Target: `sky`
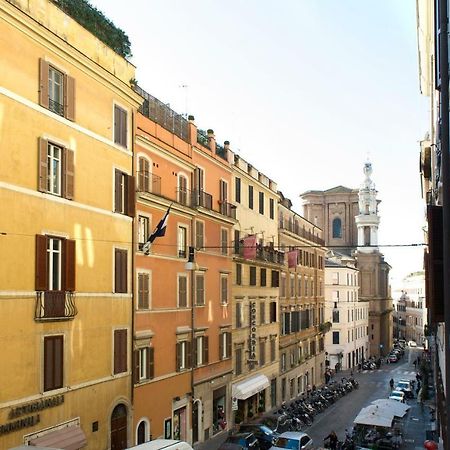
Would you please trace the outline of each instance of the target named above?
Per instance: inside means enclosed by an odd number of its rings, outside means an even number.
[[[219,143],[229,139],[231,149],[277,183],[280,191],[292,201],[297,212],[302,213],[300,194],[311,189],[324,190],[340,185],[358,189],[364,178],[363,165],[369,156],[373,166],[373,178],[380,201],[379,245],[422,243],[425,220],[419,173],[419,143],[428,129],[428,100],[419,94],[415,0],[189,0],[91,0],[91,4],[100,10],[130,37],[133,56],[130,60],[137,68],[136,78],[141,87],[180,113],[193,114],[198,128],[214,130]],[[409,272],[423,269],[423,249],[410,247],[394,248],[380,247],[391,267],[391,282],[394,288]]]

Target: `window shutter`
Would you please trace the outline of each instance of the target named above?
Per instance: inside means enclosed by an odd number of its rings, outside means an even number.
[[[44,340],[44,391],[51,390],[54,383],[53,372],[53,362],[54,356],[53,341],[52,337],[45,337]]]
[[[232,336],[230,332],[227,332],[226,335],[226,355],[228,358],[231,357],[231,352],[232,340]]]
[[[64,191],[63,195],[66,199],[73,200],[74,196],[74,151],[68,149],[64,149]]]
[[[125,192],[126,198],[126,214],[131,217],[134,217],[135,213],[135,177],[126,175],[128,176],[125,177],[126,181],[126,188]]]
[[[133,371],[134,369],[133,376],[134,374],[133,379],[135,384],[140,382],[140,351],[138,350],[134,350],[133,353]]]
[[[63,387],[63,368],[64,364],[63,357],[63,336],[54,336],[52,340],[54,345],[54,389]]]
[[[140,309],[142,308],[143,300],[143,274],[138,274],[138,309]]]
[[[127,329],[114,330],[114,374],[125,372],[127,371]]]
[[[114,350],[113,348],[114,356],[114,366],[113,370],[115,374],[119,373],[120,357],[120,342],[119,331],[121,330],[115,330],[114,333]]]
[[[187,278],[184,276],[179,276],[178,279],[178,287],[179,291],[178,296],[179,300],[179,307],[186,307],[187,305]]]
[[[176,344],[176,371],[179,372],[180,372],[181,362],[181,345],[183,345],[179,342],[177,343]]]
[[[48,170],[47,166],[48,162],[47,163],[48,153],[48,141],[40,137],[38,141],[39,148],[38,173],[38,190],[41,192],[47,192],[47,184]]]
[[[148,379],[153,379],[154,377],[154,349],[153,347],[149,347],[147,350],[147,375]]]
[[[197,353],[198,345],[199,338],[198,337],[194,339],[194,341],[192,349],[192,363],[195,368],[198,364],[198,351]],[[187,367],[191,367],[190,363]]]
[[[192,366],[192,344],[190,341],[186,341],[186,368],[191,368]]]
[[[149,274],[143,274],[143,303],[142,305],[144,309],[148,309],[149,307]]]
[[[48,289],[47,262],[47,237],[43,235],[36,235],[35,265],[35,287],[36,291],[44,291]]]
[[[121,125],[120,118],[120,111],[119,107],[115,105],[114,108],[114,142],[116,143],[120,143],[120,123]]]
[[[75,80],[72,76],[64,75],[64,114],[66,118],[72,121],[75,121]]]
[[[115,249],[115,293],[127,293],[127,251],[125,250]]]
[[[64,239],[63,242],[63,254],[65,267],[64,278],[64,285],[63,287],[66,291],[73,292],[76,290],[76,244],[75,240]]]
[[[203,364],[207,364],[209,361],[209,338],[208,336],[204,336],[203,339]]]
[[[224,337],[226,340],[226,333],[223,333],[219,335],[219,359],[222,360],[223,360],[223,345]]]
[[[204,230],[203,223],[204,222],[196,221],[196,245],[197,249],[202,249],[204,245],[203,238],[204,234]]]
[[[46,61],[41,58],[39,61],[39,104],[44,107],[48,109],[49,107],[49,88],[48,84],[49,70],[49,65]]]
[[[120,126],[121,130],[121,143],[126,149],[127,147],[127,113],[125,110],[121,110],[121,115],[120,113],[121,118],[121,122]]]

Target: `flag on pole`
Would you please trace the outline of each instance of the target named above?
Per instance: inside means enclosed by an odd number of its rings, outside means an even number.
[[[151,245],[153,242],[157,237],[161,237],[165,235],[168,220],[168,216],[171,208],[171,204],[163,217],[159,222],[154,230],[148,238],[143,247],[143,251],[145,255],[149,255]]]
[[[243,257],[246,259],[256,259],[256,242],[257,240],[256,235],[250,235],[243,239],[244,246],[243,251]]]
[[[293,268],[297,266],[298,250],[292,250],[287,253],[288,259],[288,266],[289,268]]]

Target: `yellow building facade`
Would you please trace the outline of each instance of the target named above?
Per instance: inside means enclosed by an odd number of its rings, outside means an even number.
[[[0,253],[0,340],[2,344],[0,382],[0,448],[8,448],[27,443],[55,448],[67,437],[87,449],[125,448],[131,440],[131,357],[130,353],[132,310],[132,245],[134,206],[133,149],[133,117],[141,99],[131,88],[130,80],[134,78],[134,67],[87,31],[49,1],[0,0],[0,19],[2,69],[0,76],[0,135],[2,162],[0,166]]]

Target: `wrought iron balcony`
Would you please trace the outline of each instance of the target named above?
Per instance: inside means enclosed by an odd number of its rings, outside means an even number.
[[[201,206],[207,209],[212,210],[212,195],[202,190],[195,190],[193,191],[192,192],[192,206],[197,207]]]
[[[221,200],[219,200],[219,210],[221,214],[231,218],[236,219],[236,206],[225,201]]]
[[[59,115],[64,116],[64,105],[57,102],[50,98],[49,99],[49,110]]]
[[[161,195],[161,177],[153,174],[147,171],[138,171],[138,191],[141,192],[152,193],[157,195]]]
[[[65,320],[73,319],[77,313],[77,309],[75,303],[75,293],[62,291],[38,291],[37,294],[36,301],[35,320],[40,321]]]

